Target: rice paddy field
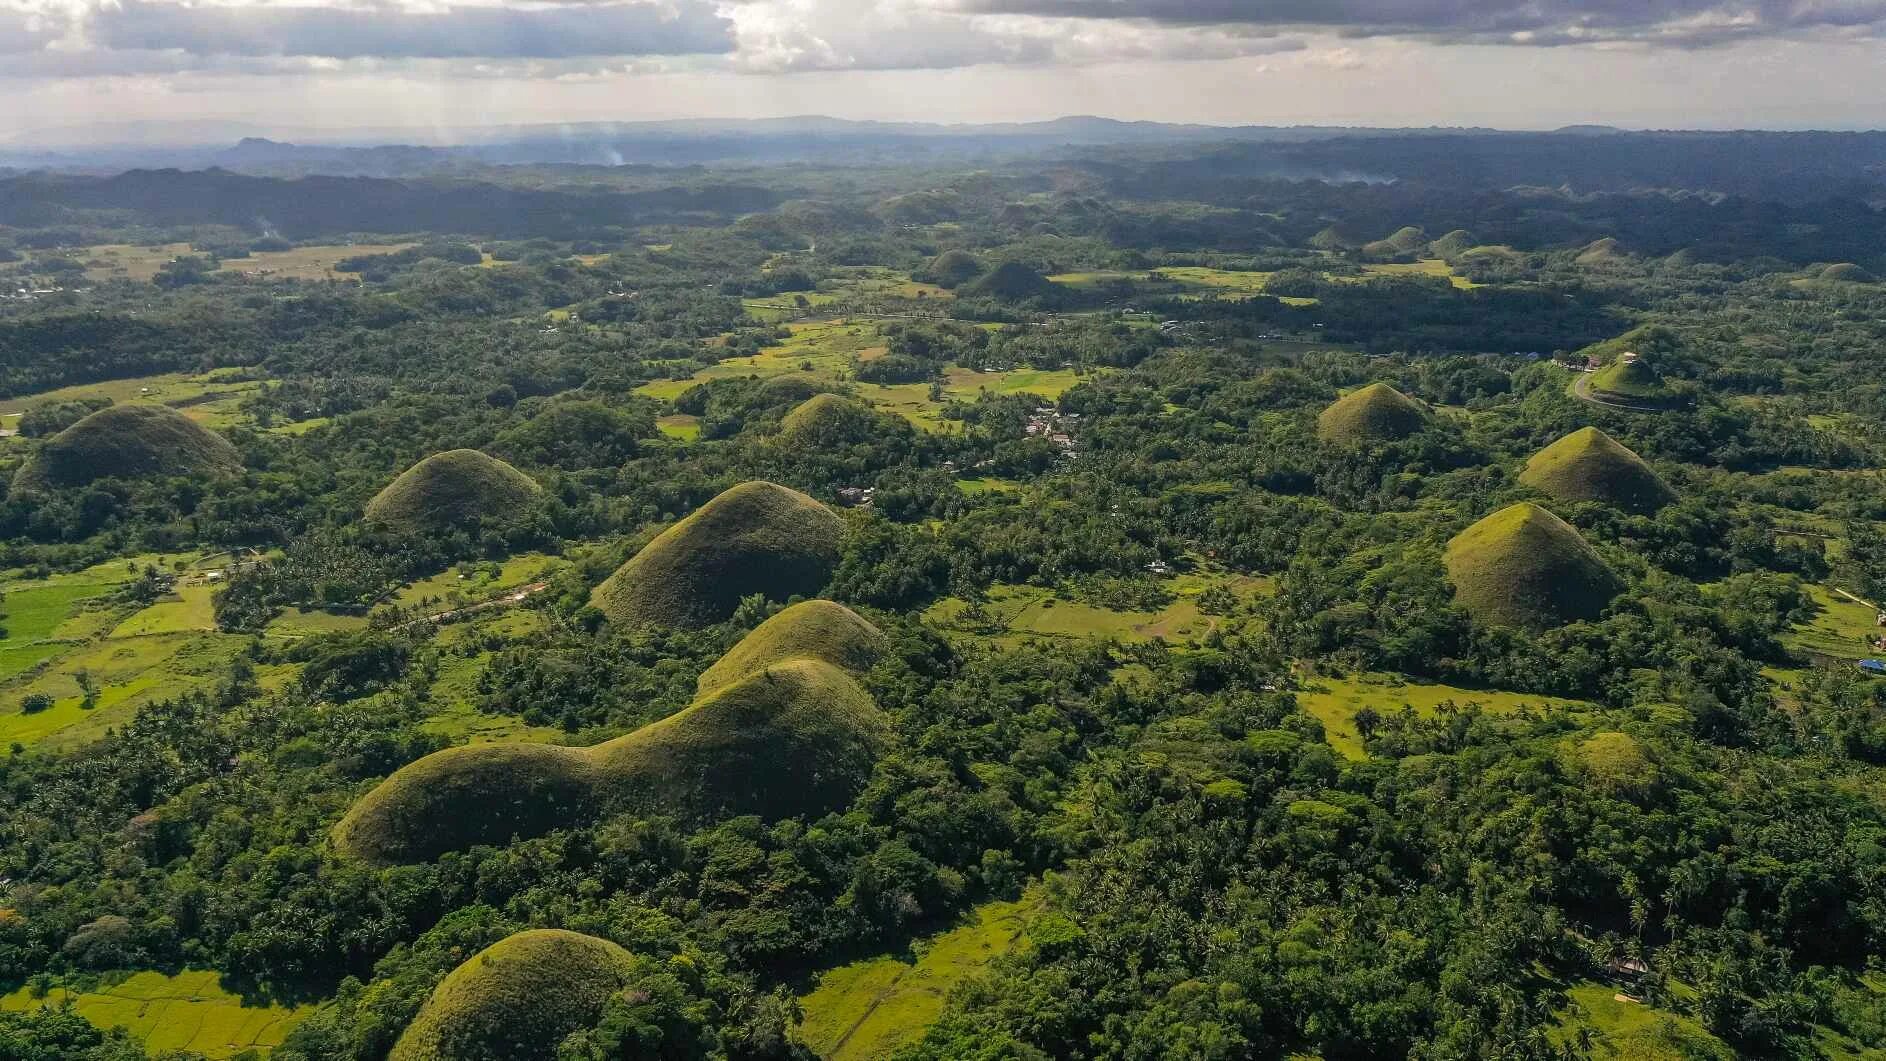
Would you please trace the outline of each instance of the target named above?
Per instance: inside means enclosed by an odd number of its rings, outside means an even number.
[[[219,974],[209,971],[185,971],[172,976],[144,970],[119,982],[77,992],[55,987],[43,998],[34,998],[26,987],[0,997],[0,1011],[21,1012],[44,1006],[70,1005],[76,1013],[100,1028],[123,1027],[153,1055],[166,1051],[187,1051],[215,1061],[233,1058],[247,1051],[265,1052],[280,1044],[292,1026],[313,1011],[312,1007],[250,1006],[221,987]]]
[[[1491,713],[1511,713],[1528,706],[1538,709],[1592,707],[1585,702],[1531,694],[1411,682],[1392,674],[1369,673],[1336,678],[1318,676],[1304,678],[1296,697],[1299,706],[1323,723],[1326,740],[1337,752],[1352,760],[1367,758],[1353,717],[1366,706],[1387,717],[1407,708],[1426,718],[1437,714],[1443,704],[1450,702],[1464,708],[1471,704]]]
[[[1018,945],[1030,921],[1046,905],[1040,894],[1032,889],[1016,901],[988,903],[975,909],[961,926],[915,944],[913,960],[885,957],[856,962],[821,974],[815,989],[800,999],[804,1017],[797,1030],[802,1042],[825,1061],[863,1061],[887,1057],[917,1040],[941,1014],[948,991]]]

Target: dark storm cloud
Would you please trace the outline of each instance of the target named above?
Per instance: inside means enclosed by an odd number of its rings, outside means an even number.
[[[730,24],[707,3],[689,0],[670,6],[649,4],[582,4],[533,8],[456,6],[426,13],[383,8],[186,6],[174,3],[126,0],[118,7],[100,9],[91,19],[90,34],[96,44],[119,50],[179,50],[192,55],[287,56],[344,59],[561,59],[597,56],[726,53],[735,47]]]
[[[1717,0],[960,0],[957,9],[982,13],[1145,21],[1175,25],[1211,25],[1319,29],[1355,36],[1418,36],[1448,41],[1547,44],[1621,40],[1687,46],[1813,30],[1876,31],[1886,27],[1886,0],[1748,0],[1740,3]]]

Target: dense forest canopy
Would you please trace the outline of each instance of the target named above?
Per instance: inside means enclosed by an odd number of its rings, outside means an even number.
[[[1869,673],[1886,586],[1886,237],[1878,136],[1561,134],[1091,144],[869,165],[495,166],[377,176],[184,170],[0,177],[0,1032],[0,1057],[381,1058],[1864,1057],[1886,1050],[1886,686]]]

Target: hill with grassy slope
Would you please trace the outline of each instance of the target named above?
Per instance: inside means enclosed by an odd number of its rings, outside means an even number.
[[[1639,402],[1661,402],[1671,398],[1672,394],[1660,375],[1647,359],[1640,357],[1634,359],[1620,358],[1598,369],[1591,377],[1590,388],[1595,394],[1613,396]]]
[[[986,274],[961,288],[963,295],[994,298],[1009,301],[1022,301],[1038,298],[1054,298],[1063,290],[1037,271],[1019,262],[1009,261],[1000,264]]]
[[[474,523],[483,518],[510,518],[534,501],[542,491],[537,483],[507,463],[476,450],[458,449],[431,455],[402,473],[368,502],[365,511],[366,520],[409,531],[437,531]]]
[[[1422,406],[1387,384],[1375,383],[1344,395],[1325,409],[1318,417],[1317,432],[1319,437],[1328,442],[1345,442],[1394,440],[1407,437],[1423,429],[1429,417]]]
[[[780,430],[773,441],[780,446],[795,449],[818,450],[852,445],[869,440],[879,432],[876,417],[871,409],[859,402],[836,394],[823,393],[814,396],[792,410],[782,420]]]
[[[1374,257],[1394,257],[1416,253],[1426,247],[1429,239],[1423,229],[1413,226],[1404,226],[1386,238],[1369,242],[1362,247],[1364,254]]]
[[[843,605],[826,600],[810,600],[788,607],[760,624],[699,677],[697,689],[704,696],[758,670],[796,658],[816,659],[853,673],[867,672],[887,649],[886,639],[878,628]]]
[[[609,998],[631,982],[635,959],[628,951],[608,940],[564,930],[540,929],[517,932],[473,955],[447,975],[434,990],[388,1055],[388,1061],[483,1061],[500,1058],[527,1061],[556,1058],[558,1044],[572,1032],[596,1024]]]
[[[1875,279],[1872,274],[1857,264],[1848,262],[1829,265],[1820,271],[1819,278],[1823,280],[1862,283],[1870,283]]]
[[[1575,257],[1575,263],[1584,266],[1603,265],[1626,257],[1626,253],[1617,239],[1610,237],[1605,237],[1584,246]]]
[[[1308,245],[1313,248],[1328,251],[1336,251],[1360,248],[1370,240],[1359,232],[1350,223],[1338,222],[1319,231],[1308,240]]]
[[[1622,582],[1574,528],[1539,506],[1521,502],[1490,514],[1455,536],[1445,547],[1444,564],[1458,603],[1483,623],[1534,629],[1548,628],[1576,620],[1597,617],[1622,588]]]
[[[594,590],[590,602],[618,625],[653,624],[697,628],[727,619],[744,596],[761,594],[775,601],[815,594],[823,587],[837,563],[844,521],[809,496],[769,482],[755,481],[733,486],[657,537]]]
[[[1475,247],[1477,243],[1472,233],[1463,229],[1455,229],[1446,233],[1432,243],[1430,249],[1433,254],[1444,259],[1454,258]]]
[[[14,489],[24,491],[82,486],[103,478],[145,479],[173,476],[198,477],[231,474],[241,469],[241,457],[230,442],[172,409],[162,405],[135,403],[109,406],[87,416],[49,438],[15,476]]]
[[[415,863],[478,845],[497,845],[595,821],[599,816],[629,810],[697,820],[750,813],[770,818],[822,813],[846,803],[866,781],[888,738],[888,725],[871,697],[848,673],[821,659],[797,658],[758,666],[707,690],[696,702],[672,716],[588,749],[509,743],[457,747],[428,755],[400,769],[360,799],[336,827],[333,839],[341,852],[378,864]]]
[[[973,254],[960,248],[941,253],[929,263],[925,272],[926,277],[941,287],[953,289],[972,281],[983,273],[983,265]]]
[[[1586,427],[1566,435],[1530,457],[1519,477],[1521,482],[1563,502],[1602,502],[1628,512],[1648,514],[1675,500],[1674,492],[1641,457],[1596,427]]]

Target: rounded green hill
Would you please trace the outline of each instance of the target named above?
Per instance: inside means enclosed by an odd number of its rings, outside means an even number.
[[[1626,353],[1594,372],[1589,383],[1592,392],[1637,402],[1652,403],[1668,400],[1672,395],[1660,375],[1647,359]]]
[[[929,263],[926,274],[931,281],[943,287],[952,289],[970,282],[983,273],[982,263],[972,254],[965,250],[954,249],[941,253]]]
[[[747,814],[772,818],[821,813],[844,804],[863,786],[888,738],[888,725],[870,695],[846,672],[820,659],[798,658],[761,665],[708,690],[691,707],[621,737],[584,749],[524,744],[496,744],[448,749],[409,763],[361,798],[336,827],[334,841],[341,852],[377,864],[415,863],[478,845],[495,845],[589,823],[601,815],[628,810],[693,818]]]
[[[1476,246],[1475,238],[1468,230],[1456,229],[1448,232],[1432,243],[1430,249],[1433,254],[1444,259],[1450,259],[1460,255]]]
[[[1040,273],[1026,265],[1015,261],[1008,261],[1000,264],[983,276],[964,286],[963,290],[966,295],[987,297],[1010,301],[1019,301],[1057,295],[1061,289]]]
[[[1862,283],[1871,283],[1875,277],[1856,263],[1848,263],[1838,263],[1826,266],[1819,274],[1819,278],[1823,280]]]
[[[769,482],[753,481],[730,488],[657,537],[594,590],[590,601],[617,625],[651,624],[697,628],[727,619],[743,597],[758,593],[776,601],[815,594],[825,585],[837,563],[845,523],[835,514],[809,496]]]
[[[1598,616],[1622,588],[1622,583],[1574,528],[1539,506],[1521,502],[1495,512],[1462,531],[1447,544],[1444,555],[1445,569],[1456,590],[1456,601],[1481,622],[1538,630]]]
[[[1643,514],[1654,512],[1676,499],[1673,491],[1640,456],[1595,427],[1586,427],[1566,435],[1532,456],[1519,476],[1521,482],[1563,502],[1600,502],[1626,511]]]
[[[1423,229],[1413,226],[1404,226],[1385,239],[1372,241],[1362,246],[1363,253],[1375,257],[1394,257],[1414,253],[1424,248],[1428,242],[1428,237]]]
[[[758,394],[760,402],[768,406],[802,402],[824,392],[820,385],[799,375],[784,374],[769,378],[760,384]]]
[[[1387,384],[1375,383],[1346,394],[1322,411],[1317,420],[1317,436],[1328,442],[1341,442],[1398,440],[1417,433],[1427,425],[1427,412],[1418,404]]]
[[[700,695],[708,694],[754,672],[794,658],[817,659],[853,673],[867,672],[887,649],[887,640],[878,628],[848,608],[827,600],[815,599],[790,606],[761,623],[700,676],[697,687]]]
[[[533,502],[542,491],[537,483],[507,463],[476,450],[456,449],[429,456],[401,474],[369,501],[364,512],[367,520],[403,530],[430,531],[449,529],[486,518],[509,518]]]
[[[836,394],[824,393],[812,397],[789,412],[784,418],[775,441],[779,446],[796,449],[819,450],[834,447],[848,446],[871,439],[877,433],[874,412],[862,403]]]
[[[232,474],[242,467],[239,452],[225,439],[167,406],[140,403],[110,406],[86,416],[47,440],[15,476],[14,489],[24,491],[82,486],[103,478],[145,479],[175,476],[214,476]]]
[[[636,961],[628,951],[608,940],[564,930],[538,929],[513,934],[470,957],[441,981],[388,1055],[388,1061],[548,1061],[556,1056],[559,1043],[569,1034],[597,1023],[609,999],[631,981]]]
[[[1606,237],[1595,241],[1580,249],[1574,260],[1576,264],[1588,266],[1605,264],[1626,257],[1625,253],[1619,241],[1612,237]]]

